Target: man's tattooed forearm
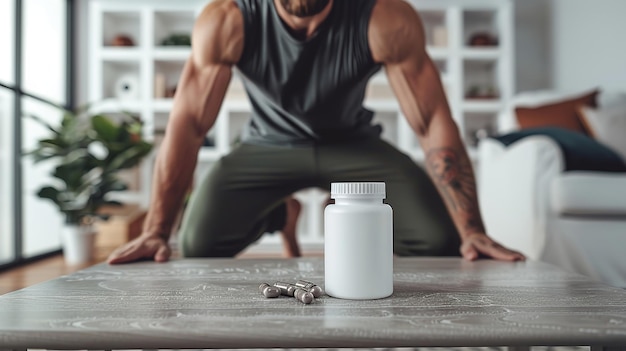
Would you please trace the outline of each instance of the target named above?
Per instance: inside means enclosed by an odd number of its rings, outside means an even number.
[[[465,231],[469,233],[474,232],[483,232],[485,231],[484,224],[483,224],[479,214],[477,210],[473,213],[468,213],[468,216],[465,221],[465,228],[464,226]]]
[[[426,168],[437,185],[449,206],[459,215],[465,231],[484,231],[476,196],[476,188],[474,175],[471,166],[466,157],[459,157],[458,153],[453,148],[439,148],[428,151],[426,162]]]

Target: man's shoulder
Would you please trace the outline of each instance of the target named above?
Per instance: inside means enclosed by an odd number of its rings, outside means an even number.
[[[403,0],[377,0],[372,11],[370,26],[370,30],[374,30],[382,33],[393,34],[403,30],[421,30],[421,23],[417,12],[411,4]]]
[[[424,39],[423,30],[420,18],[413,6],[406,1],[402,0],[377,0],[372,12],[369,28],[369,39],[372,52],[377,61],[382,62],[393,60],[395,56],[401,53],[406,46],[417,46],[421,45]]]
[[[200,26],[209,29],[220,29],[225,26],[234,27],[243,25],[242,17],[242,13],[235,0],[214,0],[206,5],[196,20],[196,27]]]
[[[193,44],[195,48],[210,55],[209,59],[233,63],[237,62],[241,51],[239,47],[243,45],[243,16],[241,11],[234,0],[215,0],[206,5],[198,17],[194,26]]]

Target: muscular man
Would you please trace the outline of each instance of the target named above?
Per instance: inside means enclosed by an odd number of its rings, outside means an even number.
[[[387,186],[387,200],[394,210],[394,250],[397,255],[459,255],[471,260],[482,256],[505,260],[523,260],[523,256],[496,243],[486,235],[478,207],[473,171],[447,103],[437,70],[425,50],[425,39],[419,16],[409,4],[400,0],[217,0],[209,4],[199,17],[194,29],[192,54],[182,73],[165,138],[158,155],[150,207],[142,235],[114,252],[108,259],[111,264],[147,258],[165,262],[171,254],[167,242],[176,213],[192,179],[199,149],[208,130],[213,126],[234,68],[240,73],[253,108],[252,116],[241,144],[215,164],[207,178],[195,190],[181,229],[181,251],[184,256],[233,256],[259,238],[270,224],[273,210],[291,193],[310,186],[328,189],[332,181],[385,181]],[[425,166],[428,175],[408,157],[380,139],[380,127],[371,124],[373,113],[362,106],[368,79],[383,66],[403,112],[426,154]]]

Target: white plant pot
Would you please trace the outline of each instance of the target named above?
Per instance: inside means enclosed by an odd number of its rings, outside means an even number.
[[[76,265],[88,263],[93,259],[93,255],[95,239],[95,232],[91,226],[82,226],[65,224],[62,229],[62,234],[63,250],[65,262],[69,265]]]

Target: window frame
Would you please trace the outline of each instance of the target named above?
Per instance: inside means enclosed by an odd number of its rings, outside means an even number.
[[[26,258],[24,254],[23,202],[22,193],[23,188],[22,179],[23,174],[21,149],[23,144],[22,129],[23,98],[27,97],[47,103],[46,99],[30,94],[22,89],[23,79],[22,75],[23,63],[23,27],[24,21],[23,4],[24,0],[8,0],[14,2],[14,11],[15,19],[13,36],[14,40],[14,81],[12,85],[0,82],[5,87],[12,91],[14,107],[12,118],[12,132],[14,136],[12,146],[13,152],[11,156],[12,173],[7,176],[12,177],[13,190],[10,204],[14,210],[13,223],[13,259],[7,263],[0,264],[0,271],[15,267],[60,253],[61,249]],[[75,65],[76,41],[75,35],[76,9],[75,0],[65,0],[65,37],[67,42],[65,56],[66,71],[65,80],[65,100],[67,109],[74,109],[76,105],[75,100],[75,77],[76,69]]]

